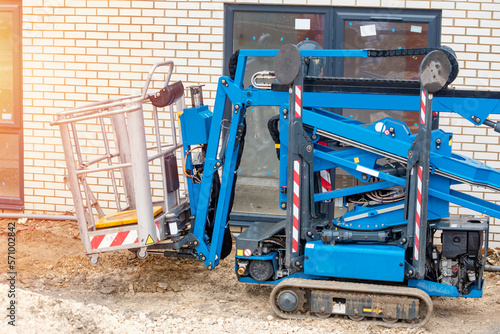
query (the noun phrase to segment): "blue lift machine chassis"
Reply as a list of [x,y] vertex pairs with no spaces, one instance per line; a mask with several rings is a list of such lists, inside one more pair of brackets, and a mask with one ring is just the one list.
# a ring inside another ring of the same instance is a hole
[[[479,162],[451,152],[452,134],[438,129],[433,119],[439,112],[456,113],[478,126],[484,125],[500,129],[488,116],[500,112],[500,94],[448,89],[447,85],[457,76],[458,68],[454,53],[447,48],[380,51],[358,50],[299,50],[295,45],[288,45],[279,50],[241,50],[233,56],[233,76],[220,78],[213,112],[203,105],[185,109],[181,117],[181,124],[187,172],[193,176],[188,182],[193,228],[187,237],[194,242],[196,254],[210,270],[218,264],[233,198],[235,177],[244,143],[246,111],[256,106],[278,106],[280,114],[269,122],[270,133],[277,145],[280,164],[280,187],[275,191],[287,218],[280,222],[255,222],[236,238],[235,271],[240,282],[276,285],[270,299],[273,308],[279,316],[287,318],[326,317],[335,314],[388,326],[417,327],[426,323],[432,311],[430,296],[465,297],[480,297],[483,289],[482,277],[485,260],[480,251],[488,242],[488,216],[500,218],[500,206],[455,190],[451,186],[462,183],[481,186],[500,191],[500,172]],[[333,57],[359,57],[404,56],[410,54],[427,54],[420,68],[420,81],[331,78],[320,76],[316,64],[323,64]],[[418,133],[413,134],[404,122],[389,117],[367,124],[342,116],[339,109],[403,110],[419,112]],[[275,69],[261,73],[263,80],[258,85],[259,73],[250,87],[244,88],[243,78],[248,57],[275,57]],[[323,177],[333,179],[340,169],[352,176],[357,185],[322,189]],[[480,217],[449,217],[450,202],[479,212]],[[203,152],[205,161],[193,163],[188,152],[198,145]]]
[[[289,44],[278,50],[239,50],[230,60],[230,75],[219,78],[213,111],[204,105],[200,86],[191,88],[192,108],[184,108],[182,82],[169,83],[173,62],[156,63],[149,74],[142,95],[105,101],[60,113],[53,124],[60,126],[70,183],[83,244],[92,263],[96,264],[100,252],[122,249],[135,250],[141,259],[149,254],[200,259],[210,271],[233,250],[228,224],[246,133],[246,112],[255,107],[277,106],[280,112],[268,121],[269,134],[276,144],[280,175],[276,193],[284,219],[260,219],[236,237],[235,271],[239,282],[275,285],[270,297],[271,306],[281,318],[327,317],[337,315],[391,327],[417,327],[426,324],[432,312],[431,296],[460,297],[481,297],[483,289],[483,271],[486,260],[481,251],[488,248],[489,216],[500,219],[500,206],[456,190],[455,185],[466,184],[500,191],[500,172],[482,163],[452,152],[453,135],[438,128],[436,119],[440,112],[455,113],[477,126],[488,126],[500,133],[500,124],[487,118],[490,114],[500,114],[500,93],[449,89],[448,85],[458,74],[457,60],[450,48],[390,50],[342,50],[300,49],[309,42],[297,46]],[[352,79],[323,76],[323,70],[342,57],[404,57],[426,55],[420,66],[420,80]],[[121,171],[127,206],[122,208],[118,184],[111,173],[119,215],[104,215],[85,178],[86,172]],[[107,155],[87,163],[83,162],[75,123],[93,118],[101,124]],[[374,111],[412,112],[419,117],[413,133],[405,122],[392,118],[374,118],[369,124],[342,115],[342,110],[356,109],[374,117]],[[148,161],[160,158],[165,198],[163,204],[152,203]],[[142,103],[152,102],[158,154],[148,157]],[[274,57],[274,69],[256,73],[250,86],[243,84],[248,57]],[[174,145],[163,152],[157,108],[170,107]],[[154,71],[161,66],[169,66],[165,87],[153,95],[146,94]],[[182,198],[175,151],[182,148],[186,195]],[[105,134],[107,117],[113,126],[119,153],[111,153]],[[450,216],[450,203],[478,212],[478,216]],[[175,138],[174,101],[182,112],[180,116],[182,143]],[[104,161],[110,166],[87,169]],[[119,164],[111,165],[114,158],[119,158]]]

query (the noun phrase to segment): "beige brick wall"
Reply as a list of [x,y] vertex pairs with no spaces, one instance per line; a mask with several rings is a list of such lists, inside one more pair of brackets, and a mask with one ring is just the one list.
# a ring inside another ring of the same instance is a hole
[[[213,105],[217,80],[222,73],[223,25],[223,3],[228,1],[98,0],[94,1],[68,0],[24,0],[23,48],[24,86],[25,196],[26,211],[71,211],[73,206],[70,194],[63,184],[65,166],[58,130],[48,125],[56,113],[83,103],[136,93],[142,88],[145,75],[152,63],[167,59],[173,60],[177,66],[172,80],[182,80],[186,86],[201,83],[205,84],[205,103]],[[462,70],[453,85],[460,88],[500,90],[500,4],[497,0],[445,1],[364,0],[249,0],[244,3],[307,5],[321,5],[442,9],[442,43],[450,46],[456,51]],[[454,148],[457,152],[485,162],[499,169],[500,137],[485,127],[475,127],[463,119],[454,115],[441,115],[441,127],[454,133]],[[479,189],[461,188],[482,198],[500,203],[498,194]],[[496,246],[500,246],[500,222],[495,220],[491,228]],[[470,213],[464,209],[452,208],[452,213]],[[108,181],[102,180],[102,184],[109,185]]]

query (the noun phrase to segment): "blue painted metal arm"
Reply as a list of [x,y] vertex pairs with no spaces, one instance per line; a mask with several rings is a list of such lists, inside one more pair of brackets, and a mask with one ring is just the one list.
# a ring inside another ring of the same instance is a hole
[[[324,49],[322,50],[304,49],[300,51],[302,56],[305,57],[357,57],[368,58],[368,50],[337,49]],[[251,57],[275,57],[279,51],[278,49],[241,49],[239,53],[240,56]]]
[[395,183],[387,181],[380,181],[382,182],[370,183],[365,185],[348,187],[323,193],[316,193],[314,196],[314,201],[316,202],[328,200],[336,198],[349,196],[353,195],[386,188],[391,187],[396,185]]
[[206,159],[200,189],[197,207],[192,209],[196,214],[193,233],[198,240],[200,244],[195,248],[207,267],[210,262],[208,258],[211,248],[206,239],[205,229],[210,201],[210,196],[212,188],[214,174],[217,170],[216,163],[218,162],[216,159],[219,146],[219,141],[221,130],[221,123],[223,116],[226,100],[225,86],[219,81],[210,131],[209,141],[207,147]]
[[460,192],[455,190],[450,190],[450,193],[448,194],[440,189],[432,188],[432,186],[429,190],[430,195],[441,199],[481,213],[500,219],[500,205]]
[[406,185],[406,179],[398,177],[370,168],[355,163],[337,156],[326,153],[318,150],[314,150],[315,157],[322,159],[331,161],[340,166],[344,168],[349,169],[363,173],[373,177],[382,179],[390,182],[397,185],[404,186]]
[[[316,127],[323,129],[334,129],[335,135],[349,140],[356,143],[356,145],[368,147],[377,150],[383,156],[389,157],[393,156],[401,159],[406,160],[409,149],[413,141],[415,136],[410,134],[408,129],[404,123],[390,119],[386,119],[379,121],[384,124],[381,129],[392,127],[396,129],[396,136],[385,135],[382,131],[376,131],[375,125],[365,126],[360,126],[349,123],[347,118],[324,111],[320,112],[315,112],[304,109],[303,115],[304,123]],[[493,187],[500,189],[500,171],[490,167],[478,161],[455,154],[448,156],[444,155],[447,151],[433,147],[431,154],[431,166],[436,169],[469,183]],[[437,134],[443,138],[442,142],[445,143],[445,139],[450,135],[438,130]]]

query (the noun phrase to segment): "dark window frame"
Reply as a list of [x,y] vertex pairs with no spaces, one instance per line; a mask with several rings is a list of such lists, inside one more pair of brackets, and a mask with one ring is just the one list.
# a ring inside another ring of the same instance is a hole
[[[334,37],[333,48],[338,49],[342,49],[344,44],[345,22],[349,20],[356,21],[375,21],[410,22],[415,23],[428,24],[428,47],[436,47],[440,46],[441,40],[441,24],[442,14],[440,10],[422,10],[394,8],[353,8],[347,7],[345,8],[336,8],[333,15]],[[343,76],[344,71],[342,58],[338,58],[331,70],[334,76]]]
[[[393,20],[428,24],[429,33],[428,40],[428,47],[439,46],[441,41],[441,10],[426,10],[391,8],[363,8],[322,6],[280,5],[226,4],[224,6],[224,25],[223,30],[224,34],[223,47],[223,75],[229,76],[228,64],[233,51],[233,38],[234,12],[239,11],[262,13],[261,12],[323,14],[325,18],[324,49],[342,49],[344,41],[344,28],[345,20]],[[265,214],[252,214],[233,212],[230,217],[230,226],[247,226],[256,221],[277,221],[284,217]],[[329,60],[324,71],[324,76],[343,74],[343,59],[338,57],[337,61]]]
[[14,82],[13,92],[14,104],[12,121],[0,121],[0,133],[5,134],[17,134],[19,142],[19,197],[0,197],[0,209],[11,210],[22,210],[24,207],[24,155],[23,142],[22,91],[22,0],[10,0],[0,2],[0,11],[5,12],[11,12],[13,20],[13,68]]
[[223,55],[223,75],[228,76],[229,74],[228,66],[229,60],[233,52],[233,42],[232,29],[234,22],[234,11],[240,11],[262,13],[262,12],[271,13],[293,13],[316,14],[320,14],[325,15],[325,28],[324,39],[325,47],[329,47],[326,41],[331,41],[333,38],[333,26],[328,26],[327,23],[332,21],[334,9],[332,7],[320,6],[308,6],[286,5],[265,5],[243,4],[230,4],[226,3],[224,6],[224,26]]
[[[442,14],[441,10],[429,10],[394,8],[382,8],[319,6],[279,5],[232,4],[225,3],[224,6],[224,13],[223,68],[223,75],[229,75],[228,66],[229,60],[232,54],[233,44],[232,28],[234,23],[234,11],[240,11],[261,13],[261,12],[322,14],[325,15],[325,33],[324,42],[325,48],[334,49],[342,49],[344,41],[344,24],[346,20],[388,21],[403,22],[426,23],[429,31],[428,42],[428,47],[436,47],[440,45],[441,39],[441,26]],[[343,71],[342,58],[339,58],[336,62],[332,62],[324,75],[341,75]]]

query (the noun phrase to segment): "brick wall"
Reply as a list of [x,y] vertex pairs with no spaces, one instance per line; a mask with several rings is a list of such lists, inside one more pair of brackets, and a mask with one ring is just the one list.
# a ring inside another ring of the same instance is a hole
[[[137,93],[142,87],[147,72],[153,63],[167,59],[173,60],[177,66],[172,80],[182,80],[186,86],[204,82],[205,102],[212,106],[217,81],[222,72],[223,26],[223,3],[232,1],[180,1],[166,0],[116,1],[98,0],[94,1],[68,0],[24,0],[23,48],[24,88],[25,195],[26,211],[71,211],[73,207],[71,195],[63,183],[65,165],[58,130],[48,124],[57,112],[88,102]],[[443,14],[442,25],[442,43],[451,46],[457,53],[461,68],[459,76],[453,85],[461,88],[500,90],[500,4],[497,0],[451,1],[332,0],[249,0],[244,3],[416,8],[441,9]],[[475,127],[460,117],[442,114],[441,127],[455,133],[453,146],[456,152],[486,162],[491,166],[499,168],[500,137],[485,127]],[[498,194],[475,188],[461,188],[477,196],[500,204]],[[500,222],[495,220],[491,228],[496,247],[500,245]],[[467,214],[468,210],[452,207],[452,213]]]

